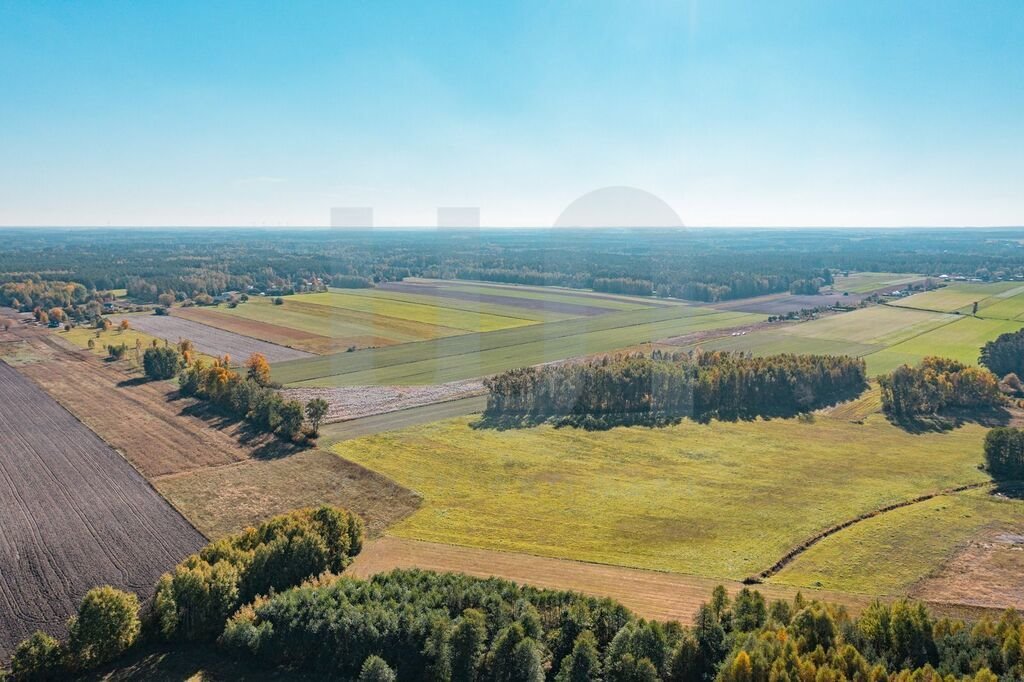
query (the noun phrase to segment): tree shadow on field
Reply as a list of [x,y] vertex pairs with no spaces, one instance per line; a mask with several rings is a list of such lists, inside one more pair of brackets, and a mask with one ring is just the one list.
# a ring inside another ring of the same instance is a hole
[[[251,449],[251,456],[256,459],[265,460],[280,459],[315,447],[315,443],[309,441],[298,443],[286,441],[274,434],[266,432],[251,423],[221,411],[203,401],[192,401],[180,410],[179,415],[200,419],[214,429],[230,432],[241,445]],[[186,399],[175,391],[168,398],[168,402]]]
[[146,377],[143,376],[139,377],[135,377],[122,380],[116,384],[116,388],[128,388],[140,386],[151,382],[151,380]]
[[214,647],[195,644],[166,645],[155,642],[144,642],[134,647],[123,657],[91,674],[86,674],[79,678],[93,682],[127,682],[131,680],[237,680],[241,682],[280,681],[309,679],[308,674],[282,669],[269,668],[257,662],[225,655]]
[[897,417],[890,414],[886,416],[891,423],[907,432],[915,435],[953,430],[971,423],[980,425],[987,428],[991,428],[1010,425],[1014,418],[1014,414],[1004,406],[980,408],[949,408],[934,414],[903,417]]

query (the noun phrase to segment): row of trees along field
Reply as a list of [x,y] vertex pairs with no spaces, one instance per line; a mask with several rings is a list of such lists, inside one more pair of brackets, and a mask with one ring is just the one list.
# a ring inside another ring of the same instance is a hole
[[[179,377],[180,391],[183,395],[200,398],[209,402],[225,413],[248,421],[263,431],[274,433],[293,441],[316,436],[320,425],[326,416],[330,405],[318,397],[305,404],[295,400],[285,400],[270,384],[270,367],[265,357],[258,353],[252,354],[246,362],[244,375],[230,368],[230,358],[225,356],[208,365],[199,358],[193,358],[192,342],[182,341],[179,346],[182,368]],[[307,417],[312,428],[303,429]],[[152,378],[163,378],[162,374]]]
[[719,586],[699,610],[692,626],[641,620],[616,601],[449,573],[402,569],[364,580],[337,575],[362,548],[363,532],[360,519],[336,507],[299,510],[207,545],[160,579],[151,608],[140,615],[136,596],[103,587],[89,592],[71,626],[67,644],[38,632],[18,646],[11,666],[16,680],[59,679],[117,659],[140,640],[162,640],[169,649],[202,647],[237,664],[239,669],[279,670],[319,679],[377,681],[496,682],[719,682],[788,681],[940,682],[1013,680],[1024,676],[1024,627],[1015,611],[973,622],[934,618],[922,604],[906,601],[871,604],[859,618],[851,618],[843,608],[804,599],[766,601],[758,591],[745,588],[732,598]]
[[865,361],[853,357],[785,354],[759,357],[738,353],[701,351],[669,353],[656,350],[651,354],[631,354],[608,356],[587,362],[515,369],[484,380],[489,391],[483,425],[509,426],[547,421],[590,428],[606,428],[621,424],[646,424],[669,423],[686,416],[696,419],[745,419],[796,414],[853,398],[866,387]]
[[891,373],[879,377],[883,410],[893,418],[900,419],[936,414],[947,408],[985,409],[1000,406],[1004,401],[996,376],[986,369],[968,366],[953,359],[931,356],[926,358],[916,367],[905,365],[899,367]]

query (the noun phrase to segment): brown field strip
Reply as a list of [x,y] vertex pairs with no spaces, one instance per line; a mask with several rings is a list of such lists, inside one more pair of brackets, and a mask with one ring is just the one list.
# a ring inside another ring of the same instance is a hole
[[171,316],[193,321],[237,334],[277,344],[314,352],[313,348],[330,348],[332,341],[329,337],[298,329],[223,313],[207,308],[193,307],[173,308]]
[[133,467],[28,379],[0,361],[0,570],[0,663],[11,654],[16,643],[38,628],[58,636],[64,634],[66,621],[88,589],[105,584],[138,592],[143,599],[150,597],[158,577],[204,543],[204,538],[147,483]]
[[19,371],[31,379],[87,426],[120,452],[147,478],[239,461],[250,457],[251,449],[239,443],[237,428],[216,429],[200,416],[190,413],[197,403],[190,399],[175,400],[176,388],[172,382],[139,382],[89,352],[67,349],[53,337],[36,334],[26,337],[27,344],[43,359],[19,366]]
[[211,356],[229,356],[239,363],[254,353],[261,353],[269,362],[275,362],[299,359],[313,356],[310,352],[269,342],[265,340],[239,334],[220,328],[178,316],[142,314],[123,317],[113,316],[114,324],[118,324],[121,319],[128,319],[132,327],[151,335],[174,343],[181,339],[190,339],[198,351]]
[[156,478],[152,484],[175,506],[186,511],[189,518],[206,536],[214,539],[258,523],[271,516],[298,508],[323,504],[340,505],[360,515],[365,522],[371,538],[380,535],[385,528],[414,512],[420,505],[420,497],[385,477],[327,452],[314,449],[277,459],[253,459],[235,464]]
[[[733,594],[745,586],[740,582],[543,557],[520,553],[495,551],[389,537],[385,537],[367,544],[348,570],[353,576],[364,577],[398,568],[419,568],[438,571],[454,571],[480,577],[496,576],[520,583],[553,589],[572,590],[591,595],[616,599],[642,617],[659,620],[678,620],[685,623],[691,622],[701,604],[708,601],[715,586],[722,584]],[[869,596],[804,589],[803,595],[843,604],[856,613],[873,599]],[[798,589],[774,585],[756,585],[769,598],[793,598]]]
[[[398,538],[388,536],[369,542],[347,571],[351,575],[364,578],[395,569],[417,568],[436,571],[452,571],[478,577],[499,577],[519,583],[543,588],[575,591],[590,595],[618,600],[641,617],[662,621],[675,620],[690,624],[701,604],[709,600],[714,586],[723,585],[731,595],[746,586],[740,582],[543,557],[526,554],[488,550]],[[877,597],[869,595],[766,584],[751,585],[769,599],[792,599],[799,590],[806,598],[844,605],[851,614],[857,614]],[[983,613],[993,613],[994,609],[940,601],[926,601],[928,606],[934,613],[961,618],[974,618]]]

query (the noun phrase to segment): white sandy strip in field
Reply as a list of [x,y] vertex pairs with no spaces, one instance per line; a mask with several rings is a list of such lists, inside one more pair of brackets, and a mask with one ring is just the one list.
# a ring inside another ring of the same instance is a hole
[[327,422],[343,421],[482,394],[486,391],[481,380],[473,379],[434,385],[412,386],[359,386],[332,388],[300,388],[286,389],[280,392],[287,399],[294,399],[304,402],[317,398],[324,398],[330,405]]
[[[253,353],[261,353],[270,363],[314,356],[312,353],[279,345],[216,328],[205,324],[172,316],[144,315],[124,316],[133,328],[159,338],[165,339],[173,343],[181,339],[190,339],[200,352],[214,356],[230,355],[235,362],[242,362]],[[112,321],[116,324],[120,322],[121,317],[113,316]]]

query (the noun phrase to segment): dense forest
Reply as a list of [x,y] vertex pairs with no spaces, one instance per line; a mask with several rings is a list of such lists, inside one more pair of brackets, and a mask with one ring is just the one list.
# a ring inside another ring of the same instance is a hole
[[955,360],[933,356],[925,358],[916,368],[904,364],[891,373],[879,377],[882,405],[885,412],[897,420],[937,414],[948,408],[986,409],[1000,406],[1004,401],[996,376],[986,369],[970,367]]
[[515,369],[484,380],[489,392],[482,425],[503,427],[552,421],[559,425],[574,425],[589,428],[608,428],[615,425],[672,423],[686,416],[698,420],[790,416],[853,398],[866,387],[865,361],[851,357],[784,354],[756,358],[742,353],[693,351],[670,354],[655,350],[651,355],[635,354],[608,356],[587,362]]
[[416,276],[591,288],[612,292],[669,296],[705,301],[725,300],[778,292],[810,293],[831,281],[832,273],[849,270],[961,275],[985,279],[1024,276],[1024,232],[1011,230],[533,230],[423,231],[401,230],[132,230],[0,230],[5,248],[0,253],[0,283],[30,279],[75,282],[92,291],[124,288],[140,300],[155,302],[160,294],[171,292],[189,297],[252,288],[275,295],[327,282],[348,288]]

